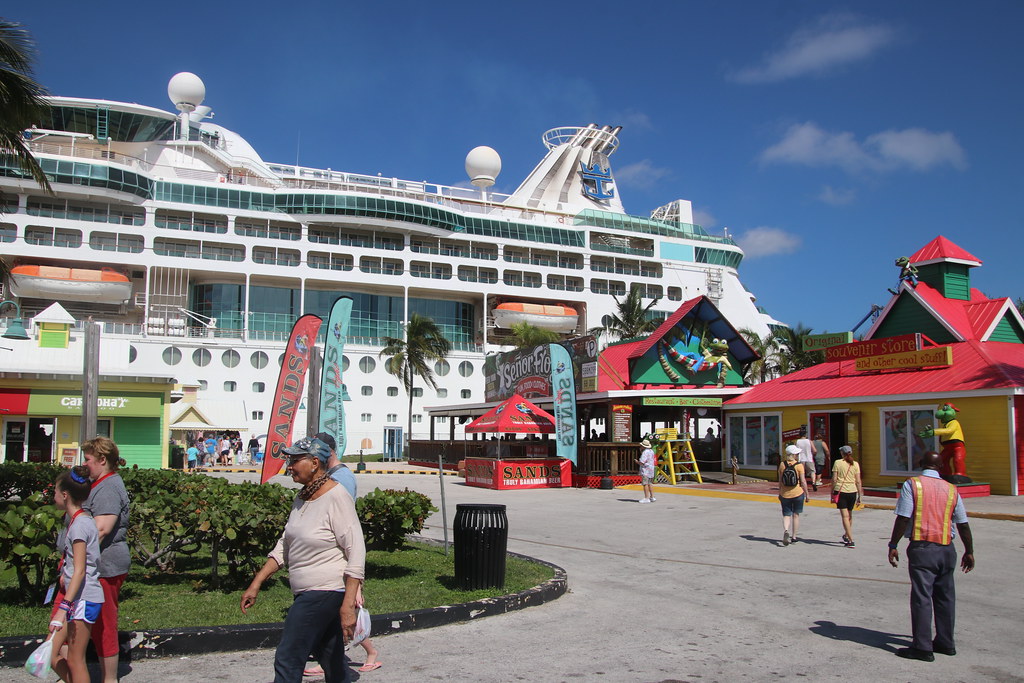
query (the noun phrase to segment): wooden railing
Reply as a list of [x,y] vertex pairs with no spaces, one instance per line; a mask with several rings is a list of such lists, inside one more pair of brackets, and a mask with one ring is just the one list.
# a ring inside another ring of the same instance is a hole
[[[468,458],[491,458],[495,457],[508,458],[538,457],[536,453],[537,447],[547,445],[548,456],[555,456],[555,442],[550,440],[543,441],[516,440],[512,441],[494,440],[436,441],[411,441],[410,446],[410,462],[436,465],[440,453],[445,469],[456,469],[458,461]],[[579,444],[575,472],[579,474],[601,474],[614,475],[635,473],[638,466],[636,462],[642,450],[639,444],[626,443],[586,442]]]

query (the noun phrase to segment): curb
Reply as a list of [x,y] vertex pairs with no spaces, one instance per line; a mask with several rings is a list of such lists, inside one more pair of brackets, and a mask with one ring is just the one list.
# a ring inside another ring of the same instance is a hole
[[[273,623],[126,631],[119,632],[122,660],[155,658],[270,648],[279,644],[284,622]],[[555,574],[551,579],[521,592],[459,604],[371,616],[371,636],[374,637],[474,620],[541,605],[561,597],[568,589],[566,570],[551,563],[517,553],[507,552],[512,556],[552,568]],[[46,637],[41,635],[0,638],[0,667],[21,667],[31,653]]]
[[[260,472],[259,468],[240,466],[225,466],[214,469],[204,468],[197,468],[193,471],[206,474],[229,473],[256,473]],[[437,475],[438,471],[422,470],[387,470],[368,469],[361,471],[352,470],[354,475],[384,474]],[[459,476],[457,472],[447,470],[442,473],[447,476]]]

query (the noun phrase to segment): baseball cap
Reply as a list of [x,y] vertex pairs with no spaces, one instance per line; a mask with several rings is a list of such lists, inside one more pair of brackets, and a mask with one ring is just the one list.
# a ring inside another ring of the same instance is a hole
[[294,443],[292,446],[283,449],[283,453],[290,455],[307,455],[319,459],[322,463],[326,463],[330,455],[331,450],[327,444],[316,438],[304,438]]

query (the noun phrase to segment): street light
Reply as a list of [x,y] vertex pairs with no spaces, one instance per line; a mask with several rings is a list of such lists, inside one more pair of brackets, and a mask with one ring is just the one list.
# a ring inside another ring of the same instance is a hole
[[0,311],[2,311],[3,307],[9,304],[15,308],[15,317],[12,318],[2,338],[16,340],[28,340],[29,337],[25,329],[21,310],[19,304],[12,300],[5,300],[0,303]]

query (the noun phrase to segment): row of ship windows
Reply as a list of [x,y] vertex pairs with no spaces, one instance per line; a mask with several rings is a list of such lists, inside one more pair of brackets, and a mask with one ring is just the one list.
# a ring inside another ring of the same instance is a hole
[[[238,382],[229,380],[223,382],[223,391],[229,393],[237,392]],[[251,386],[252,393],[264,393],[267,387],[265,382],[253,382]],[[374,388],[369,385],[363,385],[359,394],[364,397],[373,397]],[[440,387],[436,389],[436,399],[448,399],[448,389]],[[388,397],[397,397],[399,393],[399,387],[389,386],[386,391]],[[472,390],[463,389],[460,393],[460,399],[472,399]],[[413,387],[413,398],[421,398],[424,392],[421,387]],[[198,380],[199,390],[208,390],[209,384],[207,380]]]
[[[192,363],[198,367],[207,367],[212,363],[213,354],[206,348],[196,348],[192,354]],[[173,366],[179,364],[183,357],[182,350],[175,346],[167,346],[162,353],[162,358],[165,364]],[[241,355],[235,349],[226,349],[220,353],[221,363],[228,368],[235,368],[241,363]],[[269,363],[269,355],[262,351],[255,351],[250,354],[250,364],[257,370],[266,368]],[[377,366],[377,360],[371,356],[361,356],[357,364],[360,371],[365,374],[372,374]],[[449,361],[441,360],[434,364],[433,371],[438,376],[443,377],[448,375],[452,369]],[[461,361],[457,367],[460,377],[470,378],[476,370],[470,361]],[[342,355],[342,372],[348,371],[351,363],[348,355]],[[133,346],[130,350],[129,361],[134,363],[137,359],[137,349]],[[397,395],[398,387],[388,387],[388,396]],[[363,395],[372,395],[372,387],[363,387]],[[414,396],[421,395],[422,390],[414,388]],[[283,352],[278,359],[278,366],[283,362]],[[258,382],[253,384],[253,390],[257,391],[256,386],[264,383]],[[395,394],[391,393],[394,388]]]
[[[245,259],[246,247],[223,243],[191,241],[157,237],[154,242],[153,252],[162,256],[240,262]],[[661,264],[622,259],[591,257],[590,271],[660,279],[663,272]],[[25,230],[26,244],[77,249],[83,245],[83,232],[74,229],[28,226]],[[93,231],[89,237],[89,245],[93,250],[140,254],[145,248],[142,236]],[[302,253],[296,250],[257,246],[252,248],[252,261],[257,264],[296,267],[302,265]],[[351,255],[322,252],[308,252],[306,262],[310,268],[347,272],[355,269],[355,261]],[[358,269],[363,273],[401,276],[407,271],[403,260],[372,257],[360,257]],[[408,273],[413,277],[429,279],[452,279],[454,270],[450,264],[413,261],[408,264]],[[499,276],[499,269],[460,265],[454,273],[461,281],[497,284]],[[544,283],[538,273],[505,270],[501,280],[508,285],[538,288]],[[584,291],[584,279],[567,276],[548,276],[548,287],[568,291]],[[581,268],[582,266],[563,259],[553,260],[508,255],[506,261],[558,267]],[[0,223],[0,242],[13,242],[16,235],[14,225]]]
[[[253,421],[262,421],[264,418],[264,411],[253,410],[251,416]],[[360,413],[360,422],[365,423],[373,422],[372,413]],[[387,423],[397,424],[399,419],[398,414],[392,413],[388,413],[386,419]],[[412,422],[419,425],[423,420],[423,416],[419,414],[412,415]],[[439,416],[434,419],[439,423],[447,423],[449,417],[445,416]],[[463,398],[469,398],[469,393],[467,389],[464,394]]]

